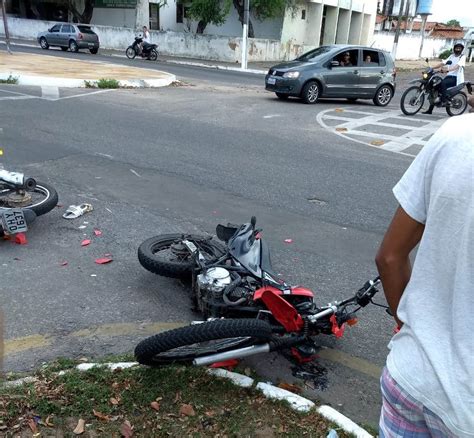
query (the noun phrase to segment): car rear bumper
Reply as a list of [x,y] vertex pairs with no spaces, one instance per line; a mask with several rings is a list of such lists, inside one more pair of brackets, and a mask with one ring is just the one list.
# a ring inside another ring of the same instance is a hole
[[[300,81],[293,79],[285,78],[276,76],[266,75],[265,80],[265,89],[269,91],[292,95],[300,95],[302,87]],[[271,83],[275,79],[275,84],[269,83],[269,79]]]
[[78,47],[81,49],[98,49],[99,47],[99,42],[78,41],[77,41]]

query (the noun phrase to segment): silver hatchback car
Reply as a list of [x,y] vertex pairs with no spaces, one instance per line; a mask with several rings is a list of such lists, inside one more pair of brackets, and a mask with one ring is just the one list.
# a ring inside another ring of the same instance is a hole
[[43,49],[47,49],[51,46],[58,46],[64,51],[71,50],[72,52],[76,52],[80,49],[88,49],[93,54],[97,54],[99,47],[99,39],[96,33],[92,30],[90,26],[67,23],[60,24],[56,24],[45,32],[41,32],[37,37],[38,42]]
[[381,50],[369,47],[349,45],[329,45],[319,47],[306,53],[294,60],[276,65],[270,69],[265,79],[266,90],[275,92],[278,98],[285,99],[291,96],[302,98],[308,104],[316,103],[321,98],[345,98],[351,101],[359,99],[372,99],[377,106],[385,106],[389,104],[395,92],[396,85],[395,81],[396,75],[395,65],[390,54]]

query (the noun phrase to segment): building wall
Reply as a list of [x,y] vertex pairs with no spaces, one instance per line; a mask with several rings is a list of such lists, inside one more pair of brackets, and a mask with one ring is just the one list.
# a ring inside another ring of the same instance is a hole
[[93,14],[91,22],[92,24],[114,26],[120,27],[135,28],[136,13],[134,9],[121,9],[99,8],[94,8]]

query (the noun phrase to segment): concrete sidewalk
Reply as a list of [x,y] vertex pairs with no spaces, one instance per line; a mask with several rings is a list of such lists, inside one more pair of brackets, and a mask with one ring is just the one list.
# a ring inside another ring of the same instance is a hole
[[5,51],[0,51],[0,79],[4,80],[11,76],[18,79],[18,84],[25,85],[53,86],[62,87],[86,87],[85,81],[94,83],[101,79],[116,79],[123,87],[160,87],[169,85],[177,79],[171,74],[151,69],[123,66],[100,61],[88,60],[87,61],[50,56],[46,53],[39,55],[16,52],[9,54]]

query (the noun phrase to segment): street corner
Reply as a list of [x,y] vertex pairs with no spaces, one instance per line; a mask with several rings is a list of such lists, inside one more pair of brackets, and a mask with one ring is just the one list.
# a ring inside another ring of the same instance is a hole
[[105,62],[63,58],[49,55],[38,55],[23,53],[0,53],[0,81],[25,86],[43,86],[69,88],[79,88],[83,87],[98,88],[147,88],[166,87],[177,81],[176,76],[166,72],[152,69],[119,65]]
[[319,125],[328,131],[357,143],[395,153],[415,157],[435,132],[446,121],[446,116],[438,115],[427,115],[419,114],[415,117],[408,117],[399,110],[390,108],[384,109],[362,106],[353,106],[341,108],[332,108],[318,113],[317,118]]

